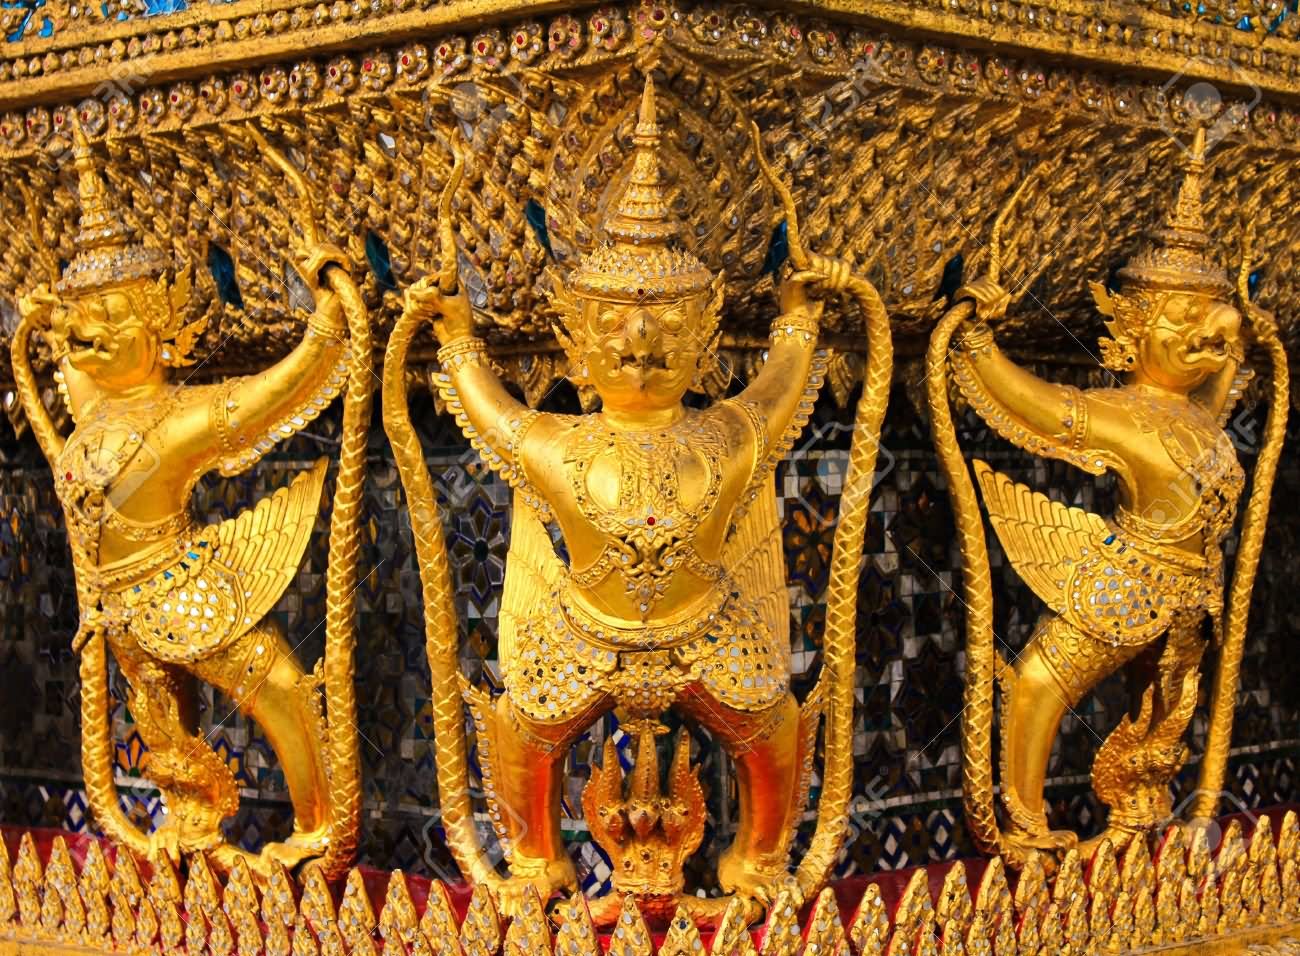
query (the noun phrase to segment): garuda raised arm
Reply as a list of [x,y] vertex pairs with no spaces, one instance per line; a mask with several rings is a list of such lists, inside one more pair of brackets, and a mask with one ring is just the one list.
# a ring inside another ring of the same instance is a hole
[[[203,527],[192,514],[191,491],[204,472],[238,475],[316,416],[348,385],[351,420],[369,400],[368,375],[357,377],[357,351],[368,346],[364,305],[338,250],[322,245],[301,249],[297,263],[317,302],[304,337],[286,358],[260,373],[205,386],[173,381],[171,370],[188,366],[204,320],[186,325],[187,272],[169,282],[170,264],[163,252],[134,240],[95,166],[91,147],[77,129],[76,162],[82,208],[76,254],[53,290],[43,286],[23,298],[13,348],[15,376],[26,414],[52,470],[66,519],[81,613],[75,645],[83,656],[83,767],[95,820],[116,841],[140,853],[212,851],[216,863],[229,865],[238,851],[222,843],[219,824],[239,806],[232,772],[198,732],[194,678],[216,687],[262,727],[280,760],[295,811],[295,834],[264,855],[290,865],[326,853],[345,858],[354,844],[353,815],[337,805],[356,776],[349,753],[351,688],[338,685],[329,701],[334,734],[322,724],[320,680],[304,671],[280,630],[264,618],[294,577],[313,530],[325,477],[325,460],[233,519]],[[114,785],[105,675],[105,644],[128,680],[130,711],[149,750],[146,774],[165,796],[167,821],[147,839],[122,817]],[[41,400],[28,358],[33,333],[45,336],[57,364],[56,379],[76,426],[66,439],[56,430]],[[350,603],[332,596],[327,653],[351,653]],[[341,475],[335,529],[356,518],[354,476]]]

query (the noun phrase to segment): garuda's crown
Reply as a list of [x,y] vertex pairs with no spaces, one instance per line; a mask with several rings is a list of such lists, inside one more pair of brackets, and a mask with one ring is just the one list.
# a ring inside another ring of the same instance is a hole
[[689,252],[673,247],[681,231],[669,208],[667,189],[659,168],[660,128],[657,124],[653,80],[647,76],[634,135],[635,153],[629,182],[602,225],[606,238],[591,252],[583,257],[567,280],[568,291],[581,297],[618,301],[639,301],[649,297],[672,300],[697,294],[709,289],[714,277],[702,261]]
[[166,273],[169,259],[162,251],[134,241],[133,231],[125,222],[95,164],[93,152],[83,130],[74,123],[74,163],[77,174],[81,213],[78,232],[74,240],[77,251],[57,287],[58,292],[64,295],[98,291],[138,280],[153,280]]
[[1125,288],[1156,291],[1202,292],[1218,298],[1233,291],[1226,271],[1209,257],[1210,242],[1203,216],[1202,192],[1206,173],[1206,130],[1201,126],[1197,131],[1175,203],[1161,226],[1155,230],[1147,247],[1138,253],[1118,274]]

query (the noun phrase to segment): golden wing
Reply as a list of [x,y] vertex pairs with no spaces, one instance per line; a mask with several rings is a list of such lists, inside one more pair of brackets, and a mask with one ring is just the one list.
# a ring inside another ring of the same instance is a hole
[[974,470],[994,527],[1005,551],[1017,571],[1038,597],[1057,613],[1066,612],[1065,589],[1072,565],[1087,553],[1095,552],[1099,542],[1111,533],[1103,517],[1078,508],[1063,505],[991,468],[986,462],[975,460]]
[[275,605],[290,583],[302,560],[318,514],[328,460],[323,457],[308,471],[296,477],[292,482],[233,518],[207,527],[199,534],[214,546],[212,563],[222,566],[235,577],[242,592],[245,622],[256,623]]
[[564,571],[564,566],[555,553],[549,533],[534,509],[516,492],[513,497],[511,539],[507,557],[507,567],[498,619],[498,658],[503,675],[515,659],[516,635],[528,620],[539,615]]
[[746,602],[753,602],[766,631],[783,654],[788,653],[789,644],[790,616],[781,530],[777,514],[775,491],[770,483],[761,489],[749,508],[737,519],[723,548],[722,565],[727,569]]

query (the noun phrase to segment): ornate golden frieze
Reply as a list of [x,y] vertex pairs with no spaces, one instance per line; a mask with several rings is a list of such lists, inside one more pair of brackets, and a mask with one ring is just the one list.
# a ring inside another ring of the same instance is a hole
[[[1190,137],[1183,91],[1206,58],[1191,53],[1184,73],[1143,74],[1138,57],[1116,53],[1115,70],[1087,72],[1079,60],[1006,51],[955,13],[946,35],[927,39],[836,8],[838,20],[731,5],[624,5],[557,13],[533,5],[524,21],[509,4],[450,5],[399,14],[429,18],[427,39],[346,24],[349,38],[268,52],[261,66],[249,52],[227,60],[215,53],[262,41],[252,24],[186,53],[192,62],[184,76],[150,58],[184,53],[102,54],[97,87],[0,116],[0,151],[9,161],[3,208],[10,222],[42,209],[34,230],[64,259],[73,210],[56,186],[74,114],[108,150],[115,184],[130,197],[137,226],[197,266],[203,295],[217,295],[203,265],[215,243],[231,255],[245,308],[228,307],[213,340],[234,343],[249,360],[283,352],[294,331],[266,301],[286,294],[281,260],[289,226],[278,191],[250,171],[257,157],[241,127],[254,119],[291,153],[323,200],[326,235],[363,263],[374,240],[390,255],[391,283],[403,288],[429,271],[438,253],[428,208],[451,167],[445,138],[457,128],[470,137],[472,195],[451,211],[493,345],[549,349],[551,322],[542,272],[548,258],[583,251],[612,169],[626,156],[640,60],[660,75],[682,215],[703,259],[728,273],[728,334],[758,334],[772,285],[761,273],[768,237],[755,211],[770,202],[744,133],[751,118],[762,126],[764,147],[790,175],[808,234],[840,250],[882,290],[905,354],[942,313],[945,276],[961,253],[968,275],[982,265],[993,220],[1031,164],[1052,157],[1058,170],[1009,227],[1005,243],[1026,266],[1015,284],[1054,291],[1009,317],[1021,346],[1060,354],[1071,335],[1085,341],[1098,324],[1085,287],[1127,255],[1158,207],[1160,174]],[[1300,122],[1278,87],[1231,86],[1219,78],[1224,100],[1207,188],[1214,239],[1227,259],[1237,252],[1246,208],[1260,221],[1261,297],[1287,325],[1293,291],[1283,283],[1300,237],[1289,213],[1290,170]],[[12,298],[37,270],[41,253],[20,230],[0,260],[0,295]],[[1291,41],[1169,17],[1197,35],[1219,37],[1228,53],[1271,51]],[[94,28],[123,33],[240,12],[238,3]],[[365,291],[382,330],[396,315],[396,305],[372,276]],[[828,331],[843,350],[862,348],[840,309],[829,310]],[[544,363],[511,376],[531,389],[550,387]],[[890,7],[905,26],[922,7]],[[1057,53],[1087,44],[1072,31]],[[501,23],[483,27],[489,8]]]
[[[704,63],[776,66],[778,73],[801,73],[811,89],[846,77],[935,93],[999,98],[1031,107],[1127,124],[1182,128],[1181,95],[1188,82],[1202,78],[1251,109],[1253,125],[1240,133],[1258,147],[1294,150],[1300,128],[1295,112],[1284,107],[1300,89],[1299,43],[1118,4],[983,4],[985,15],[934,11],[948,4],[851,3],[837,0],[783,4],[779,11],[736,4],[670,2],[608,5],[463,0],[416,11],[398,9],[402,4],[256,4],[244,0],[82,29],[66,35],[9,44],[22,53],[0,63],[0,107],[12,109],[0,130],[5,151],[30,153],[58,132],[63,118],[89,107],[88,119],[113,138],[328,106],[344,99],[531,71],[560,72],[607,64],[663,39]],[[107,122],[86,99],[110,106]]]
[[[1140,840],[1118,854],[1106,842],[1088,867],[1072,851],[1050,877],[1035,855],[1012,887],[999,857],[979,870],[959,861],[947,869],[937,898],[931,896],[927,870],[917,869],[893,902],[873,884],[842,908],[826,889],[802,920],[797,907],[776,905],[764,925],[748,928],[738,904],[727,911],[708,950],[716,954],[838,953],[850,956],[985,954],[1190,954],[1300,953],[1300,829],[1289,811],[1274,836],[1268,818],[1261,818],[1247,841],[1236,821],[1226,827],[1217,854],[1211,854],[1204,830],[1171,829],[1151,846]],[[223,882],[197,857],[183,880],[169,863],[144,867],[121,850],[111,867],[97,842],[89,842],[80,866],[59,837],[43,858],[30,834],[24,834],[13,862],[0,841],[0,955],[110,953],[228,956],[236,952],[283,956],[313,954],[411,954],[546,954],[597,956],[603,949],[581,896],[559,906],[560,925],[548,921],[539,905],[515,919],[504,919],[480,886],[461,919],[444,884],[433,882],[422,913],[401,870],[389,874],[382,904],[374,905],[361,870],[350,870],[337,905],[315,866],[297,883],[280,867],[261,889],[241,862]],[[690,919],[672,918],[657,949],[645,919],[628,898],[624,903],[618,953],[639,956],[685,956],[706,951]]]
[[[170,14],[141,15],[144,3],[121,2],[111,5],[108,19],[90,7],[60,0],[36,8],[34,20],[22,24],[23,6],[6,12],[5,32],[19,31],[20,39],[10,42],[0,63],[0,105],[86,95],[102,83],[105,65],[122,64],[132,73],[174,80],[212,70],[289,58],[304,49],[356,48],[359,32],[370,42],[389,42],[466,25],[480,26],[596,5],[531,0],[437,0],[422,4],[407,0],[355,3],[310,4],[295,0],[198,5]],[[978,40],[980,44],[1031,55],[1065,56],[1086,66],[1167,75],[1181,72],[1228,86],[1268,90],[1289,98],[1299,93],[1300,47],[1295,17],[1279,17],[1280,3],[1249,8],[1217,3],[1199,4],[1195,13],[1162,2],[1057,2],[1049,4],[963,0],[915,0],[903,3],[875,0],[802,0],[779,7],[849,24],[887,25],[913,33]],[[647,8],[654,30],[672,20],[673,6],[655,3]],[[823,46],[820,59],[832,59],[835,51]],[[720,6],[713,8],[723,22],[728,19]]]

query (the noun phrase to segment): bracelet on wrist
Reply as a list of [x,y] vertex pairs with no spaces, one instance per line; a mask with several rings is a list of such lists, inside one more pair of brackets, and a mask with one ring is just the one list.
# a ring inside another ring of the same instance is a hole
[[342,323],[337,324],[326,321],[320,317],[319,313],[314,312],[308,317],[307,326],[310,331],[319,335],[339,340],[347,337],[346,325]]
[[815,316],[804,311],[797,311],[782,315],[771,325],[770,334],[773,340],[783,336],[790,337],[801,337],[806,341],[815,340],[820,331],[820,322]]
[[438,362],[443,368],[458,367],[471,364],[478,365],[487,365],[488,359],[486,343],[480,338],[471,335],[454,339],[440,347],[437,353]]
[[980,321],[966,330],[960,337],[960,343],[963,350],[969,352],[975,352],[991,348],[995,341],[993,332],[986,322]]

